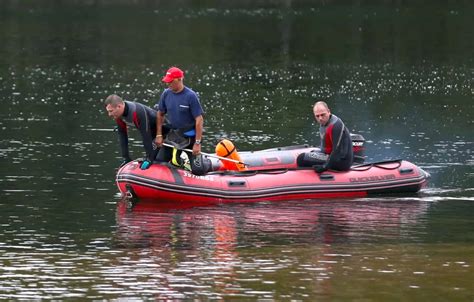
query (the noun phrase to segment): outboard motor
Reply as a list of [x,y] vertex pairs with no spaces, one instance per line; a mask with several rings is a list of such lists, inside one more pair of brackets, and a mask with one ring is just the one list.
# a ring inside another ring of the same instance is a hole
[[350,134],[351,138],[353,147],[354,163],[355,164],[360,164],[364,163],[365,159],[365,140],[363,136],[359,134],[354,134]]

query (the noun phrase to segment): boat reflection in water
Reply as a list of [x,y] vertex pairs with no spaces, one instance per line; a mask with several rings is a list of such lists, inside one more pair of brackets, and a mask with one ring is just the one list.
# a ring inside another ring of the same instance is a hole
[[286,239],[296,243],[322,243],[362,241],[399,239],[416,240],[417,235],[423,227],[424,216],[430,203],[420,198],[389,197],[381,199],[374,198],[360,199],[356,202],[346,199],[326,201],[315,200],[260,203],[252,204],[240,203],[230,204],[208,203],[195,204],[170,202],[156,202],[156,200],[140,200],[130,208],[126,199],[119,202],[117,209],[118,233],[126,237],[132,233],[136,235],[134,243],[127,240],[128,244],[145,245],[188,245],[192,242],[204,239],[210,241],[226,238],[220,231],[232,234],[227,240],[237,240],[236,245],[251,245],[254,239],[272,244],[274,240]]
[[[122,249],[137,252],[135,261],[142,263],[147,256],[154,264],[153,278],[162,277],[158,282],[167,288],[157,298],[176,298],[186,288],[198,286],[200,294],[246,297],[275,297],[271,290],[262,295],[262,283],[280,282],[282,278],[297,287],[305,288],[308,279],[313,280],[313,293],[329,294],[333,291],[330,280],[342,266],[336,260],[341,257],[351,257],[350,253],[364,254],[355,250],[358,245],[352,243],[369,243],[361,246],[374,246],[387,243],[416,242],[425,231],[425,216],[429,203],[421,199],[396,197],[381,199],[336,200],[330,202],[318,200],[294,201],[267,203],[204,204],[196,206],[141,200],[130,209],[127,201],[118,202],[116,244]],[[299,278],[289,280],[289,270],[298,274]],[[341,261],[347,267],[352,259],[346,259]],[[360,261],[353,259],[354,265]]]

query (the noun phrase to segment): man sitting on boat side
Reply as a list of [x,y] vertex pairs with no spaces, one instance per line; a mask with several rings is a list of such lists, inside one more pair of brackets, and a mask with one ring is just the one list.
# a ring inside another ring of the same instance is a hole
[[127,125],[134,126],[139,130],[142,137],[144,148],[146,152],[146,159],[140,166],[141,169],[147,169],[153,162],[157,154],[157,150],[153,148],[153,140],[156,134],[156,111],[148,106],[135,102],[124,101],[121,97],[115,94],[111,94],[105,99],[104,104],[109,116],[115,119],[117,126],[121,152],[123,159],[121,166],[132,160],[130,156],[128,145],[128,140]]
[[331,113],[327,104],[323,101],[317,101],[313,107],[313,112],[315,120],[320,124],[321,148],[320,152],[315,151],[300,154],[297,159],[298,166],[303,167],[314,167],[316,172],[320,173],[329,169],[341,171],[345,171],[349,170],[353,162],[353,151],[352,142],[348,128],[344,125],[343,121],[335,115]]
[[155,142],[157,146],[161,147],[164,142],[163,134],[161,131],[166,116],[169,122],[170,131],[165,143],[173,145],[177,148],[171,148],[166,146],[160,149],[157,158],[158,161],[167,162],[171,160],[173,164],[180,166],[180,150],[187,149],[192,149],[192,154],[187,155],[192,162],[192,157],[201,153],[201,143],[203,128],[203,110],[197,95],[194,91],[184,85],[184,72],[180,69],[176,67],[170,67],[162,80],[168,87],[162,94],[159,101],[155,107],[158,110],[156,118],[156,126],[157,128]]

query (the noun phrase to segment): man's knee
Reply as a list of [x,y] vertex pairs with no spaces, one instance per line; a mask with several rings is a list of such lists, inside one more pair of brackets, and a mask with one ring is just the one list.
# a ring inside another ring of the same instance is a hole
[[311,167],[315,165],[318,165],[325,164],[327,160],[328,156],[325,154],[320,152],[312,151],[313,152],[308,152],[299,154],[296,161],[297,161],[297,166],[300,167]]

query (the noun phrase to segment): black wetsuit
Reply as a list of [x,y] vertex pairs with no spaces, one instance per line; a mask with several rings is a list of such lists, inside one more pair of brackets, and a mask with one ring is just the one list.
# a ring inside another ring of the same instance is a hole
[[341,119],[332,114],[327,124],[320,126],[321,144],[321,151],[316,153],[316,151],[300,154],[297,159],[298,166],[307,167],[313,166],[321,171],[329,169],[341,171],[345,171],[349,170],[353,162],[353,148],[349,130],[345,126]]
[[323,126],[320,126],[321,144],[321,151],[329,156],[325,166],[328,169],[338,170],[342,171],[349,170],[353,162],[353,148],[349,130],[344,124],[341,119],[332,114],[327,124]]
[[125,107],[124,112],[121,118],[115,119],[118,126],[118,130],[120,145],[122,156],[125,161],[130,161],[131,159],[129,152],[128,143],[127,125],[134,126],[139,130],[142,137],[143,144],[146,154],[147,159],[151,162],[155,159],[157,151],[153,149],[153,142],[156,135],[156,111],[153,109],[140,103],[125,101]]

